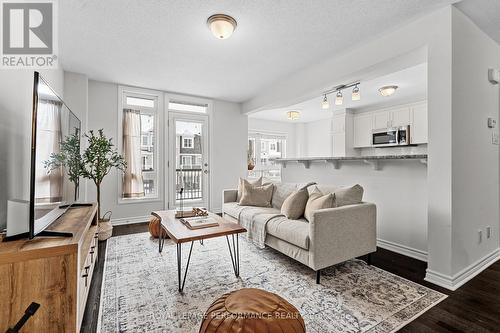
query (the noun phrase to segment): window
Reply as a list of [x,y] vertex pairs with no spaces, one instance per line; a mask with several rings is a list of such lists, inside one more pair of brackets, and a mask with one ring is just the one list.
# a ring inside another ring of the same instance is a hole
[[169,104],[169,108],[170,110],[181,111],[189,112],[202,113],[207,113],[208,106],[206,105],[199,105],[190,103],[176,102],[170,102]]
[[193,148],[193,138],[183,138],[183,148]]
[[181,166],[186,167],[190,167],[192,164],[192,156],[182,156],[181,161]]
[[160,182],[159,178],[158,161],[159,152],[156,147],[157,139],[158,117],[158,102],[160,96],[131,92],[122,90],[122,112],[121,116],[122,128],[122,153],[127,163],[127,167],[123,175],[121,187],[122,199],[127,200],[141,200],[154,199],[158,198],[160,193],[159,186]]
[[252,178],[264,177],[265,178],[276,181],[281,181],[281,165],[273,162],[273,159],[285,157],[286,137],[282,135],[266,134],[251,132],[250,131],[248,141],[247,161],[248,167],[248,176]]

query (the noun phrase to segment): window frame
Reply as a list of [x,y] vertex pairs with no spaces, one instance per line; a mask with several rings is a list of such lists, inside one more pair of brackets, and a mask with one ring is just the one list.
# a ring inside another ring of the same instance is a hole
[[[152,172],[156,173],[155,196],[146,195],[141,198],[122,198],[123,178],[123,174],[117,171],[118,183],[118,204],[132,204],[154,202],[164,202],[165,195],[164,194],[165,189],[163,158],[163,139],[164,135],[163,124],[164,120],[163,113],[163,92],[126,86],[118,86],[118,116],[117,141],[116,143],[119,154],[123,154],[123,108],[129,108],[138,110],[143,114],[151,114],[154,118],[154,138],[152,142],[153,148],[153,171],[142,171],[145,172]],[[127,97],[150,99],[155,101],[155,108],[127,105]],[[142,145],[142,135],[141,133],[141,147]]]
[[[182,148],[190,149],[194,148],[194,138],[188,137],[182,137]],[[188,140],[190,142],[190,146],[186,145],[186,141],[184,140]]]

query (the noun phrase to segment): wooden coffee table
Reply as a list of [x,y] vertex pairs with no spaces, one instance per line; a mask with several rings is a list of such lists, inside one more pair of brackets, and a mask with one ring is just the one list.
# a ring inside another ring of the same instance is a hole
[[[217,220],[218,226],[192,230],[175,218],[175,210],[168,210],[164,211],[156,211],[151,213],[161,220],[160,226],[177,245],[178,292],[183,292],[193,247],[195,241],[199,241],[203,245],[203,240],[213,238],[225,236],[228,244],[229,252],[235,275],[239,278],[239,266],[240,262],[239,257],[239,247],[238,234],[248,231],[237,223],[228,221],[218,215],[209,212],[209,216]],[[183,243],[190,243],[191,243],[185,271],[181,276],[182,259],[181,252]],[[165,240],[163,237],[163,232],[159,232],[159,251],[161,254]],[[230,235],[232,239],[232,248],[229,238]]]

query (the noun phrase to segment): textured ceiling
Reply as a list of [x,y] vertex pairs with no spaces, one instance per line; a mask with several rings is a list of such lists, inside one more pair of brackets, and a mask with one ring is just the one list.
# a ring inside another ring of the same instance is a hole
[[[59,2],[60,24],[60,59],[65,70],[84,73],[93,79],[239,102],[249,99],[276,81],[298,70],[328,57],[333,57],[347,49],[394,29],[417,17],[456,1],[452,0],[408,0],[404,1],[384,0],[358,0],[354,1],[336,0],[256,0],[252,1],[204,0],[151,0],[147,1],[131,0],[65,0]],[[238,28],[229,40],[218,40],[212,36],[205,23],[207,18],[214,13],[225,13],[237,18]]]
[[458,8],[470,18],[481,29],[498,43],[500,44],[500,0],[465,0],[458,3],[456,6]]
[[[268,110],[252,113],[249,117],[254,118],[278,121],[297,122],[309,122],[318,120],[331,118],[332,112],[347,108],[352,109],[355,111],[387,107],[426,99],[427,95],[427,63],[423,63],[406,69],[385,75],[366,81],[362,81],[359,86],[361,95],[361,101],[351,101],[351,95],[352,89],[346,89],[343,93],[344,100],[341,106],[334,105],[335,94],[329,95],[330,107],[329,111],[321,108],[322,96],[319,95],[315,98],[288,107]],[[399,87],[393,96],[385,97],[381,96],[377,89],[387,85],[396,85]],[[297,110],[301,112],[300,119],[293,121],[287,119],[286,112],[292,110]]]

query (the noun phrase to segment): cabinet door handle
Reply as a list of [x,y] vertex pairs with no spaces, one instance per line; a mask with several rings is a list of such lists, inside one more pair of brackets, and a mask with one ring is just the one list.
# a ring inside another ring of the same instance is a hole
[[88,281],[88,273],[86,273],[82,275],[82,278],[85,278],[85,287],[87,287]]

